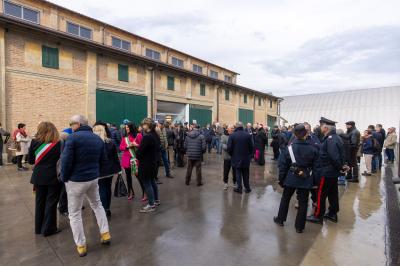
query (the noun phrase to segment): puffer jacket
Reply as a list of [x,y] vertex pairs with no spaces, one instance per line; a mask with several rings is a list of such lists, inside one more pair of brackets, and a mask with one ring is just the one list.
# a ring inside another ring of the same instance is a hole
[[227,150],[227,146],[229,137],[229,135],[225,135],[225,134],[221,136],[222,153],[222,156],[224,160],[231,160],[231,156],[229,154]]
[[61,158],[61,177],[64,182],[72,181],[75,182],[85,182],[97,179],[100,175],[100,166],[107,161],[104,150],[104,143],[99,136],[94,134],[89,126],[82,126],[68,137],[65,143]]
[[200,134],[200,131],[197,129],[195,129],[188,133],[184,143],[184,146],[188,159],[193,160],[201,160],[202,156],[202,155],[206,150],[206,144],[205,140],[204,135]]

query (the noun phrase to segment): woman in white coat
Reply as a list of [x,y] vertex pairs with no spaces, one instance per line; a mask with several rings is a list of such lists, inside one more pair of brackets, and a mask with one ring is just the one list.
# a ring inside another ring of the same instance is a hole
[[31,140],[29,136],[27,135],[26,130],[26,125],[22,123],[20,123],[19,125],[18,123],[18,128],[14,133],[15,140],[16,144],[16,154],[18,171],[25,171],[29,169],[25,167],[22,164],[23,157],[27,155],[28,153]]

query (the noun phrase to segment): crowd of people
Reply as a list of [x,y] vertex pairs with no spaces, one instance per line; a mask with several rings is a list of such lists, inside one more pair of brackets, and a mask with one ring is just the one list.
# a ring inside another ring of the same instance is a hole
[[[186,167],[185,185],[190,185],[193,168],[196,169],[196,186],[203,186],[202,167],[205,153],[210,153],[214,149],[223,158],[223,190],[229,190],[229,175],[231,171],[233,191],[240,194],[251,192],[250,179],[250,166],[252,161],[261,166],[265,164],[265,148],[271,146],[279,171],[278,181],[283,190],[278,213],[273,219],[276,224],[283,226],[286,221],[291,198],[296,191],[297,197],[297,214],[295,224],[296,231],[301,234],[305,228],[306,221],[323,225],[323,219],[338,223],[339,202],[338,197],[338,185],[348,182],[359,182],[359,166],[361,155],[365,157],[366,171],[361,174],[367,177],[379,172],[385,159],[382,155],[384,149],[388,165],[394,162],[394,151],[397,141],[396,129],[392,127],[386,133],[381,124],[369,126],[361,136],[353,121],[346,122],[346,132],[336,129],[334,121],[322,117],[318,126],[313,129],[309,123],[305,122],[286,127],[275,126],[271,129],[261,124],[245,124],[238,122],[234,125],[222,125],[218,123],[201,127],[196,124],[180,123],[172,124],[166,121],[145,118],[139,126],[125,119],[120,127],[100,121],[91,126],[83,115],[75,115],[70,120],[70,126],[60,132],[51,122],[40,122],[33,137],[27,134],[25,124],[18,124],[17,129],[11,134],[0,127],[0,137],[5,136],[7,141],[11,139],[10,149],[15,152],[14,162],[17,166],[18,171],[28,171],[23,163],[24,159],[30,164],[34,165],[31,180],[35,193],[35,233],[49,236],[61,232],[57,225],[57,206],[61,215],[68,217],[79,256],[84,256],[88,253],[82,218],[83,200],[87,199],[96,217],[100,233],[100,243],[108,245],[112,242],[107,217],[111,217],[111,204],[113,177],[125,175],[127,198],[131,202],[136,196],[133,184],[133,176],[137,179],[141,190],[140,199],[144,205],[138,212],[143,213],[155,212],[160,203],[158,184],[163,184],[158,178],[158,169],[162,164],[166,178],[175,178],[172,174],[170,154],[173,150],[173,162],[176,167]],[[312,215],[307,217],[310,193],[312,202]],[[326,212],[326,199],[330,202]]]

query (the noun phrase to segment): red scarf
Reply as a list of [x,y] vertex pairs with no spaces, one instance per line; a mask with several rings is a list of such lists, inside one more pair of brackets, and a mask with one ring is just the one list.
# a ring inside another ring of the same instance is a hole
[[16,140],[16,137],[18,133],[19,133],[25,137],[26,139],[27,135],[26,131],[22,128],[20,129],[16,129],[13,133],[13,140]]

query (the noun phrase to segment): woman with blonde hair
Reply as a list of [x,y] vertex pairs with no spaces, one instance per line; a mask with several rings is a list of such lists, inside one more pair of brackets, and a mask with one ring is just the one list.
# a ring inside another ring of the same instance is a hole
[[112,216],[111,215],[110,207],[111,203],[111,195],[112,177],[121,171],[121,167],[119,161],[117,148],[111,138],[111,133],[108,128],[107,124],[99,121],[95,123],[93,129],[93,133],[99,136],[104,142],[104,151],[107,161],[101,164],[99,181],[98,179],[100,199],[108,217]]
[[49,122],[42,122],[38,125],[36,138],[32,140],[28,153],[29,163],[34,166],[31,181],[35,188],[35,233],[49,236],[60,232],[61,230],[57,228],[57,206],[60,194],[61,184],[57,176],[57,162],[59,161],[61,152],[61,145],[59,139],[59,134],[53,123]]

